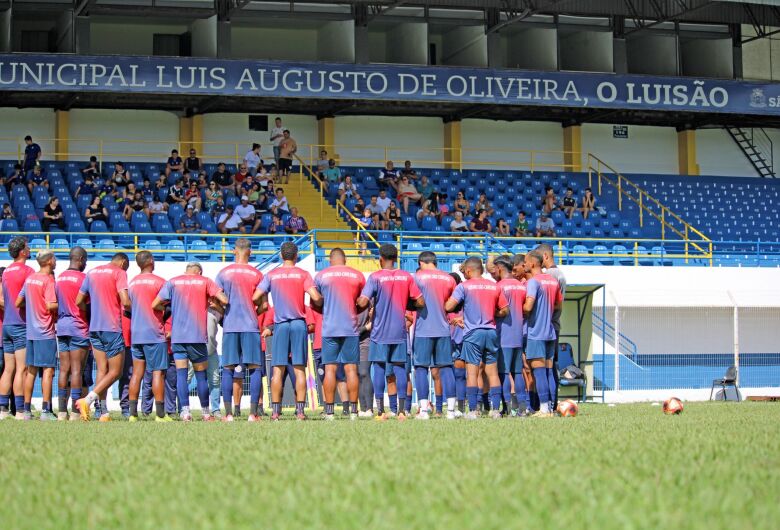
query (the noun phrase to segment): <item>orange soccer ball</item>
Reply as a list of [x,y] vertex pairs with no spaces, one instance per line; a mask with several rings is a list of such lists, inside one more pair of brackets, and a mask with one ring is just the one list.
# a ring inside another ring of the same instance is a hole
[[663,412],[668,415],[681,414],[683,411],[683,405],[680,399],[672,397],[663,402]]
[[559,402],[557,410],[562,417],[573,417],[577,416],[578,412],[578,406],[576,402],[570,399]]

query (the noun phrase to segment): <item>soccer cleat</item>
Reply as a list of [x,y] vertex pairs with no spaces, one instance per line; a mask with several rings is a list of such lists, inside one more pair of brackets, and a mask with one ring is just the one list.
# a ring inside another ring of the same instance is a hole
[[359,412],[358,415],[361,418],[370,418],[374,416],[373,410],[369,409],[369,410]]
[[128,417],[128,422],[138,422],[139,420],[138,416],[132,416],[132,415]]
[[463,415],[456,415],[456,412],[452,411],[448,411],[446,417],[447,420],[455,420],[461,417]]
[[39,419],[41,421],[53,421],[57,419],[55,415],[51,412],[45,411],[40,414]]
[[390,412],[385,412],[386,417],[391,418],[398,416],[396,412],[388,411]]
[[383,422],[387,420],[388,416],[387,417],[387,413],[380,413],[382,414],[378,414],[375,418],[375,420],[379,422]]
[[108,422],[112,421],[111,416],[107,413],[103,414],[102,414],[99,419],[99,422]]
[[553,414],[548,412],[548,413],[538,411],[530,415],[531,418],[552,418]]
[[250,414],[247,418],[247,421],[250,422],[259,422],[261,421],[260,417],[254,414]]
[[156,415],[154,421],[157,422],[166,422],[164,423],[170,422],[174,422],[174,419],[171,417],[166,415],[166,416],[161,417],[157,416]]
[[489,417],[492,419],[501,419],[502,417],[502,413],[498,410],[493,410],[489,413]]
[[0,421],[1,421],[9,417],[10,417],[10,412],[6,410],[2,410],[4,411],[0,411]]
[[67,421],[68,419],[68,412],[63,412],[58,412],[57,417],[57,421]]
[[76,407],[78,408],[81,419],[88,422],[91,418],[91,410],[88,402],[86,398],[82,398],[76,401]]
[[400,422],[405,422],[408,417],[406,413],[402,412],[400,412],[397,416],[397,420]]
[[180,415],[180,417],[181,421],[186,422],[192,422],[192,416],[189,412],[183,411]]
[[234,421],[234,417],[232,414],[228,414],[224,416],[223,415],[222,422],[232,422]]
[[79,421],[81,420],[80,415],[78,412],[73,412],[72,410],[69,414],[69,421]]
[[355,421],[358,420],[359,417],[357,413],[350,413],[349,418],[351,421]]
[[281,416],[280,413],[276,412],[274,412],[271,416],[271,421],[279,421]]
[[212,422],[217,421],[215,416],[211,414],[203,414],[201,420],[204,422]]
[[296,413],[296,419],[299,421],[305,421],[307,418],[308,417],[304,414],[306,413]]
[[476,411],[470,411],[465,415],[465,419],[470,420],[476,420],[480,419],[480,413]]
[[29,421],[33,420],[33,417],[31,412],[26,411],[22,413],[21,418],[19,418],[19,413],[17,413],[17,419],[19,419],[22,421]]
[[325,414],[322,418],[326,421],[334,421],[335,419],[335,415],[333,414]]
[[[415,417],[415,419],[420,420],[429,420],[430,416],[428,412],[424,411],[420,411]],[[400,421],[400,416],[399,419]]]

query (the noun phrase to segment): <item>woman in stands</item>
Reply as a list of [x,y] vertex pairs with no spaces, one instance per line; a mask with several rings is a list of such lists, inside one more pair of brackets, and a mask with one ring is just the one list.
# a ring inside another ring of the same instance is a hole
[[124,189],[130,183],[130,179],[127,170],[124,169],[123,163],[119,161],[115,163],[115,169],[111,177],[111,182],[116,189],[121,193]]
[[596,202],[595,197],[592,193],[591,188],[585,188],[582,200],[582,206],[580,210],[582,213],[584,219],[587,219],[590,212],[594,211]]
[[488,219],[487,212],[484,210],[480,210],[477,217],[472,219],[470,223],[469,228],[471,232],[482,232],[487,233],[491,232],[491,224]]
[[100,221],[107,222],[108,213],[105,207],[103,207],[100,196],[97,196],[93,198],[91,205],[86,208],[85,217],[88,227],[90,227],[94,221]]
[[44,207],[43,212],[42,227],[45,232],[49,232],[51,225],[56,225],[59,229],[63,230],[65,229],[64,214],[57,197],[52,197],[47,205]]
[[470,214],[471,210],[471,206],[469,202],[465,197],[465,190],[461,190],[457,192],[456,198],[453,204],[453,212],[461,212],[464,218]]
[[89,176],[95,179],[100,178],[100,169],[97,161],[97,157],[93,155],[90,158],[89,162],[87,166],[81,169],[82,176],[86,179]]
[[217,203],[217,200],[221,197],[223,197],[222,193],[218,187],[216,182],[212,180],[209,184],[204,196],[205,198],[205,211],[211,212],[213,208]]
[[420,200],[421,196],[414,184],[410,180],[408,176],[402,176],[397,188],[397,199],[402,202],[404,214],[409,214],[409,201],[416,202]]
[[497,222],[496,230],[495,232],[498,237],[507,237],[511,236],[510,228],[509,225],[504,218],[500,218]]
[[395,201],[392,201],[389,206],[384,215],[386,220],[389,227],[393,227],[396,220],[400,220],[401,216],[400,211],[396,205]]
[[486,210],[488,217],[493,215],[494,211],[490,203],[487,198],[485,193],[481,193],[478,200],[474,206],[475,215],[478,215],[479,210]]
[[140,191],[136,191],[131,199],[129,196],[125,201],[125,206],[122,214],[127,221],[131,220],[133,213],[141,211],[145,213],[148,218],[149,212],[144,198]]

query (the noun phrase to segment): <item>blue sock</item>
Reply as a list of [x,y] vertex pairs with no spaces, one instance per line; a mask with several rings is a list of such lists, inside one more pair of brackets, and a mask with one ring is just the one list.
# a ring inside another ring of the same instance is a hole
[[207,377],[207,373],[205,369],[201,371],[195,371],[195,376],[196,382],[197,392],[202,410],[207,411],[209,410],[209,391]]
[[441,394],[436,394],[436,412],[438,413],[442,413],[443,409],[443,395]]
[[[456,397],[456,381],[453,368],[448,366],[440,368],[440,377],[444,398],[452,398]],[[465,393],[465,386],[464,391]]]
[[501,408],[502,388],[500,385],[495,387],[491,387],[489,391],[489,397],[491,404],[491,409],[497,411]]
[[10,403],[10,394],[6,394],[4,395],[0,395],[0,407],[3,407],[8,408],[8,407]]
[[24,397],[22,396],[15,396],[14,398],[15,406],[17,411],[23,411],[24,409]]
[[536,411],[540,410],[540,402],[538,392],[535,390],[529,392],[529,405],[531,410]]
[[533,371],[540,405],[547,405],[550,400],[550,396],[548,383],[547,370],[546,368],[534,368]]
[[389,395],[389,403],[390,409],[392,413],[397,413],[398,411],[398,405],[397,394],[391,394],[393,395]]
[[[250,387],[250,404],[253,404],[255,408],[259,401],[262,391],[262,371],[258,368],[250,368],[248,371]],[[250,407],[251,410],[254,407]]]
[[225,410],[226,415],[232,415],[233,385],[233,369],[225,367],[222,370],[221,389]]
[[26,413],[31,413],[31,403],[29,402],[23,402],[23,411]]
[[50,402],[45,402],[45,400],[42,404],[42,411],[45,412],[50,412],[52,411]]
[[58,398],[67,399],[69,390],[68,388],[58,388]]
[[378,403],[383,401],[386,384],[386,367],[384,363],[372,362],[373,372],[372,380],[374,391],[374,396]]
[[469,410],[474,413],[477,409],[479,391],[478,387],[466,387],[465,392],[468,400]]
[[[453,368],[453,371],[455,383],[455,392],[457,400],[461,401],[466,399],[466,368]],[[442,384],[444,385],[444,381]]]
[[189,397],[187,377],[188,375],[188,368],[176,368],[177,384],[177,396],[181,406],[184,407],[189,407]]
[[418,400],[423,399],[429,399],[430,391],[428,375],[428,367],[414,367],[414,374],[415,388],[416,386]]
[[395,376],[398,393],[403,396],[406,394],[407,382],[407,373],[405,365],[393,364],[392,369],[393,375]]
[[529,396],[524,377],[520,374],[514,374],[515,388],[515,392],[518,403],[518,407],[521,412],[526,410],[529,406]]
[[549,400],[550,404],[550,410],[553,411],[553,405],[557,399],[557,383],[554,376],[555,370],[554,368],[547,368],[548,378],[548,383],[550,398]]
[[414,394],[410,393],[406,395],[406,399],[404,405],[404,409],[407,414],[411,412],[413,395]]

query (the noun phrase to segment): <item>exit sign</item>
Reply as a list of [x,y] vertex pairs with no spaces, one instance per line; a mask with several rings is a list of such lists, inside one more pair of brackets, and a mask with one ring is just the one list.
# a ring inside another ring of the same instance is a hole
[[628,126],[624,125],[614,125],[613,128],[613,138],[626,139],[628,138]]

